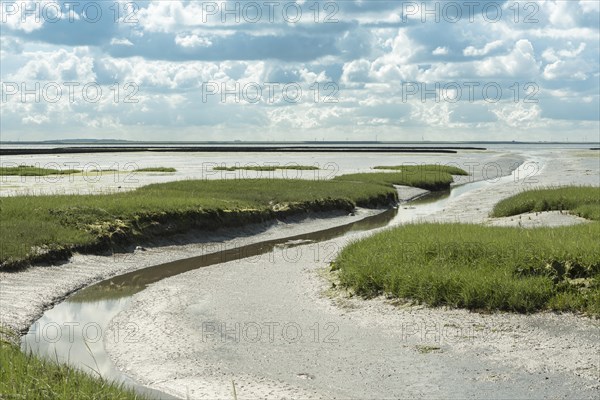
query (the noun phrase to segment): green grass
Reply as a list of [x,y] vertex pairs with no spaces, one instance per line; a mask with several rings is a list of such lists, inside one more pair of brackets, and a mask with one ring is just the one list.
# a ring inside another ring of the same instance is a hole
[[447,173],[453,175],[465,176],[470,175],[466,171],[458,167],[436,164],[425,164],[421,165],[410,165],[388,166],[376,166],[372,168],[382,170],[393,170],[400,171],[409,169],[418,171],[420,169],[425,170],[430,172],[428,173],[436,173],[434,172]]
[[439,352],[441,349],[442,348],[438,346],[428,345],[417,345],[416,348],[419,353],[424,354],[428,354],[434,352]]
[[[446,306],[480,310],[501,310],[526,313],[544,310],[573,311],[600,317],[600,221],[568,227],[527,229],[512,227],[492,227],[467,224],[429,224],[409,225],[391,229],[352,244],[344,249],[332,265],[338,270],[341,284],[352,289],[358,294],[369,297],[381,294],[435,306]],[[500,216],[537,210],[574,208],[595,220],[600,212],[600,204],[597,200],[598,188],[585,188],[573,187],[525,192],[499,203],[493,214]]]
[[[59,364],[24,353],[14,344],[9,341],[0,338],[0,398],[21,399],[118,399],[126,400],[143,398],[132,391],[98,377],[94,377],[64,364]],[[10,335],[3,329],[3,336]]]
[[450,188],[450,185],[453,181],[453,177],[448,173],[440,171],[423,169],[417,167],[410,168],[397,172],[360,173],[337,176],[332,180],[347,182],[353,182],[359,185],[363,182],[369,182],[385,186],[400,185],[411,186],[433,191],[446,190]]
[[284,166],[235,166],[231,167],[219,166],[213,168],[213,170],[220,171],[233,171],[240,170],[261,171],[265,171],[288,170],[319,170],[319,168],[315,166],[295,165],[288,165]]
[[193,228],[209,229],[228,224],[242,224],[246,222],[259,222],[273,217],[273,213],[289,210],[308,211],[339,209],[351,210],[356,204],[365,206],[388,203],[396,198],[395,189],[367,183],[359,187],[343,182],[292,180],[258,179],[254,180],[210,180],[182,181],[150,185],[129,192],[98,195],[21,196],[0,198],[0,234],[3,239],[0,245],[0,261],[12,263],[25,259],[36,260],[36,254],[72,247],[83,249],[108,241],[117,242],[125,237],[136,237],[148,232],[156,232],[161,235]]
[[[0,167],[0,176],[37,176],[60,175],[66,175],[79,173],[83,173],[84,171],[73,169],[63,169],[65,170],[44,168],[33,166],[24,166],[10,167]],[[176,172],[176,168],[164,167],[149,167],[147,168],[139,168],[131,172]],[[108,169],[102,170],[94,169],[86,172],[90,173],[116,172],[118,170],[112,169]]]
[[568,211],[579,216],[596,221],[600,220],[600,187],[578,186],[571,186],[567,187],[539,189],[526,191],[501,201],[495,206],[491,214],[494,217],[505,217],[530,212],[539,212],[555,210],[561,210]]
[[168,167],[148,167],[146,168],[142,168],[136,169],[132,172],[174,172],[178,171],[174,168]]
[[24,166],[10,167],[0,167],[0,176],[37,176],[60,175],[65,175],[77,173],[81,172],[80,170],[68,169],[63,170],[43,168],[34,166]]
[[355,206],[372,207],[387,205],[397,200],[397,193],[391,184],[404,184],[435,189],[447,188],[452,179],[450,175],[425,177],[426,171],[419,173],[380,173],[343,176],[330,180],[317,181],[280,179],[202,180],[181,181],[149,185],[133,191],[112,194],[90,195],[17,196],[0,198],[0,238],[0,262],[4,268],[11,269],[23,267],[30,263],[68,258],[72,251],[95,252],[113,245],[139,241],[155,235],[167,235],[192,229],[212,229],[228,226],[235,226],[272,219],[277,215],[282,216],[310,211],[352,210]]

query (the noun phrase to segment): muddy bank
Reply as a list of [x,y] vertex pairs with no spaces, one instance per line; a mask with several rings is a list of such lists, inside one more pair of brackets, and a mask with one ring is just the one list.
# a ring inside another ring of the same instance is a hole
[[[239,398],[479,398],[485,396],[496,398],[596,398],[600,389],[600,328],[598,321],[570,314],[543,313],[532,315],[497,313],[488,315],[456,310],[399,305],[382,298],[367,301],[350,296],[334,287],[335,276],[329,272],[328,264],[346,243],[374,233],[370,231],[319,243],[295,247],[293,257],[282,248],[258,260],[241,260],[199,269],[157,282],[134,296],[129,308],[112,319],[111,330],[131,322],[140,327],[132,343],[105,340],[105,348],[118,367],[141,383],[182,398],[229,398],[234,380]],[[418,221],[442,221],[518,225],[516,221],[490,219],[488,215],[496,201],[529,188],[570,184],[597,184],[598,171],[589,169],[588,160],[536,154],[541,169],[530,179],[504,179],[448,200],[441,209],[419,217]],[[542,212],[535,222],[545,225],[573,223],[573,217]],[[411,209],[400,209],[398,223],[406,222]]]
[[[50,265],[36,265],[17,272],[0,271],[0,325],[6,326],[17,332],[26,333],[32,323],[40,317],[45,310],[62,301],[77,290],[114,276],[118,276],[134,271],[178,260],[203,256],[217,251],[237,248],[255,243],[329,229],[356,222],[375,215],[383,213],[387,209],[371,209],[357,208],[351,213],[339,211],[304,213],[289,216],[285,219],[273,219],[260,223],[248,224],[238,228],[221,228],[210,232],[197,230],[185,233],[175,234],[165,238],[155,237],[140,248],[132,248],[128,251],[100,255],[76,253],[67,261]],[[397,186],[398,201],[405,202],[428,193],[421,189],[411,187]]]
[[[98,225],[94,242],[83,245],[54,245],[50,248],[43,248],[31,253],[24,259],[8,259],[0,264],[0,271],[13,272],[38,264],[54,264],[69,260],[74,253],[104,255],[108,253],[130,251],[137,245],[149,245],[154,240],[192,232],[191,237],[201,234],[209,235],[212,231],[222,228],[236,229],[246,225],[263,224],[273,221],[289,219],[300,219],[315,213],[335,213],[348,214],[357,206],[348,200],[338,199],[321,199],[307,202],[291,204],[279,209],[231,210],[196,210],[149,213],[138,215],[128,220],[117,219]],[[368,199],[360,205],[372,208],[389,207],[397,203],[398,198],[395,193],[388,196],[382,195]]]
[[352,222],[384,211],[373,209],[357,209],[353,216],[343,212],[326,212],[288,218],[284,220],[275,220],[234,229],[218,229],[212,232],[195,232],[176,235],[166,239],[159,239],[146,243],[146,247],[128,252],[105,255],[75,254],[67,261],[59,264],[44,266],[33,266],[18,272],[0,272],[0,323],[22,333],[26,332],[32,322],[41,315],[44,310],[59,302],[72,293],[81,288],[113,276],[179,259],[201,256],[217,249],[233,248],[261,241],[329,228]]

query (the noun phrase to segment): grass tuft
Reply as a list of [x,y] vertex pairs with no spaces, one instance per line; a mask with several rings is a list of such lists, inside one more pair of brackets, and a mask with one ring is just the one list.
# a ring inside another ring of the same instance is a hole
[[64,169],[66,170],[43,168],[34,166],[30,166],[22,165],[23,166],[9,167],[0,167],[0,176],[37,176],[60,175],[67,175],[71,174],[80,173],[80,170],[70,169]]
[[385,186],[400,185],[416,187],[432,191],[448,190],[453,180],[453,176],[445,172],[422,170],[415,169],[413,170],[403,170],[399,172],[360,173],[337,176],[333,180],[344,182],[354,183],[358,185],[367,182]]
[[494,208],[491,214],[494,217],[503,217],[516,215],[531,212],[539,212],[557,210],[568,211],[576,215],[589,219],[599,221],[600,219],[600,187],[578,186],[570,186],[566,187],[539,189],[523,192],[499,202]]
[[136,169],[132,172],[169,172],[169,173],[178,171],[174,168],[168,167],[148,167],[146,168],[142,168]]
[[285,166],[235,166],[231,167],[219,166],[213,168],[213,170],[218,171],[234,171],[238,170],[261,171],[268,171],[270,172],[278,170],[319,170],[319,168],[315,166],[295,165],[287,165]]
[[[384,294],[403,299],[410,299],[433,306],[446,306],[480,310],[500,310],[527,313],[543,310],[573,311],[600,317],[600,221],[591,223],[565,227],[524,229],[513,227],[493,227],[468,224],[413,224],[391,229],[352,244],[344,249],[333,264],[340,272],[341,283],[358,294],[368,297]],[[584,208],[594,219],[600,212],[600,203],[597,199],[598,188],[562,188],[549,190],[526,192],[499,203],[494,215],[514,215],[519,212],[573,207],[575,211]]]
[[407,170],[420,171],[418,170],[428,171],[428,173],[447,173],[453,175],[461,176],[465,176],[469,175],[468,172],[458,167],[438,164],[425,164],[421,165],[410,165],[388,166],[376,166],[372,168],[382,170],[393,170],[398,171]]

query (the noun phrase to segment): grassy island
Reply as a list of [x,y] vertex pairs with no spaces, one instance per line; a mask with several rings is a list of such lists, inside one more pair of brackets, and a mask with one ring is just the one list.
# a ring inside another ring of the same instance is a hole
[[590,219],[591,223],[555,228],[492,227],[468,224],[415,224],[394,228],[352,244],[342,251],[332,267],[337,270],[342,284],[363,296],[370,297],[382,294],[434,306],[446,306],[488,311],[499,310],[527,313],[544,310],[569,311],[580,312],[600,316],[600,206],[600,187],[565,187],[524,192],[498,203],[491,214],[495,217],[516,215],[526,212],[561,210]]

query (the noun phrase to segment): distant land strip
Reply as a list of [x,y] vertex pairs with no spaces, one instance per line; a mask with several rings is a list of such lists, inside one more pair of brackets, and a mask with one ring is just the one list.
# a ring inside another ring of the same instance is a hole
[[115,147],[97,146],[81,147],[36,148],[0,148],[0,155],[58,154],[92,153],[151,152],[255,152],[259,153],[266,152],[332,152],[357,153],[457,153],[457,150],[486,150],[486,148],[476,147],[403,147],[389,146],[357,147],[333,146],[329,147],[323,146],[318,147],[314,146],[211,146],[186,147],[148,146],[141,147],[119,146]]

